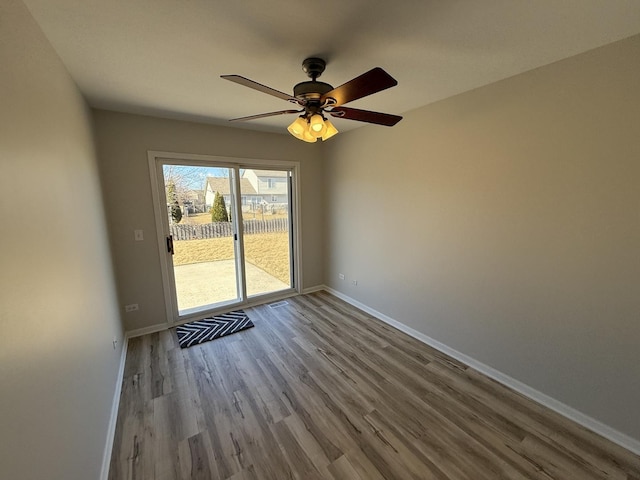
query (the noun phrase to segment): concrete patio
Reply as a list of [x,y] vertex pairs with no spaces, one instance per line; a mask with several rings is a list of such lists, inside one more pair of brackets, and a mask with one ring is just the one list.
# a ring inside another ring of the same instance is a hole
[[[236,283],[235,260],[222,260],[221,261],[196,263],[174,267],[177,294],[179,310],[183,310],[201,306],[235,299],[238,297]],[[245,263],[247,291],[248,296],[277,291],[289,288],[288,285],[253,264]]]

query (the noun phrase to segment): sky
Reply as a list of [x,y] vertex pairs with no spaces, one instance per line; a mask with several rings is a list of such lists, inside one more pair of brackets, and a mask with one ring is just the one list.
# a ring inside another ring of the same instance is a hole
[[[221,177],[228,178],[230,175],[230,169],[218,167],[179,165],[163,165],[163,171],[166,184],[171,178],[175,179],[176,183],[181,183],[186,188],[196,190],[200,190],[204,189],[205,183],[207,177]],[[239,173],[242,175],[244,170],[242,168]]]

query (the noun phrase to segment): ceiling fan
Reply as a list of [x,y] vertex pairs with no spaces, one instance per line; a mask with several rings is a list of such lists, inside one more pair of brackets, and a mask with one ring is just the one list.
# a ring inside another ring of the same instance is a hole
[[397,81],[381,68],[377,67],[335,88],[329,84],[316,80],[325,71],[326,63],[322,58],[306,58],[302,64],[302,69],[311,79],[294,86],[292,95],[279,91],[238,75],[221,75],[222,78],[291,102],[303,108],[298,110],[291,109],[231,119],[230,121],[245,121],[286,114],[300,113],[301,115],[288,127],[288,131],[297,138],[309,142],[316,142],[318,138],[326,140],[339,132],[326,117],[325,113],[334,117],[387,126],[393,126],[401,120],[401,116],[346,107],[342,105],[397,85]]

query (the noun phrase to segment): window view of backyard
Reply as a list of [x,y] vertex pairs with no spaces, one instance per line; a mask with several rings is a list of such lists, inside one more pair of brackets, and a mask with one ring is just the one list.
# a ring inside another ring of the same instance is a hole
[[[170,232],[174,247],[173,263],[179,312],[239,299],[236,254],[234,236],[237,232],[234,223],[233,170],[225,168],[172,165],[164,165],[163,170]],[[240,192],[242,208],[238,216],[243,226],[245,282],[248,297],[281,290],[291,287],[288,171],[256,170],[240,170]]]

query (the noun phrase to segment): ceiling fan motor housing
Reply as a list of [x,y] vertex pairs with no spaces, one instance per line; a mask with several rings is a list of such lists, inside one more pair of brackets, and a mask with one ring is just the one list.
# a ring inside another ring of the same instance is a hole
[[324,71],[326,67],[326,61],[320,58],[312,57],[313,58],[308,58],[303,61],[302,66],[303,71],[313,80],[316,80]]
[[294,97],[303,100],[310,100],[319,99],[323,95],[333,90],[333,87],[329,84],[323,82],[313,81],[307,81],[296,84],[294,88]]
[[304,60],[302,64],[302,70],[313,80],[299,83],[294,88],[294,97],[303,102],[307,106],[319,106],[319,101],[322,96],[333,89],[331,85],[315,80],[322,74],[326,67],[326,62],[320,58],[312,57]]

